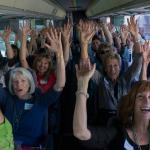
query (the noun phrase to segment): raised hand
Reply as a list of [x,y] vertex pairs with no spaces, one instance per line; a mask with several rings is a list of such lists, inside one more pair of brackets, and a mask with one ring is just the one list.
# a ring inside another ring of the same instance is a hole
[[50,44],[45,43],[45,46],[51,51],[56,53],[57,54],[62,53],[62,47],[61,36],[61,32],[57,32],[57,30],[55,29],[50,28],[52,29],[48,30],[50,31],[46,33],[47,39],[48,39]]
[[150,60],[150,41],[145,41],[144,45],[141,46],[141,49],[144,63],[145,63],[149,64]]
[[122,25],[120,29],[121,33],[120,31],[121,35],[121,38],[123,43],[126,44],[126,42],[129,32],[128,31],[128,27],[126,25]]
[[7,28],[6,26],[3,33],[0,33],[1,38],[5,41],[3,42],[9,42],[10,36],[10,35],[12,31],[11,27],[7,26]]
[[31,33],[32,30],[31,29],[29,24],[27,23],[25,24],[21,27],[23,37],[24,36],[26,36]]
[[91,40],[94,35],[96,31],[96,28],[94,22],[90,21],[86,21],[80,20],[78,25],[78,29],[80,33],[80,40],[81,44],[88,44],[90,40]]
[[139,29],[137,24],[137,20],[135,20],[135,16],[131,16],[130,19],[127,19],[128,25],[129,30],[134,37],[137,37],[138,35]]
[[63,28],[60,29],[60,30],[62,34],[62,38],[65,40],[69,41],[72,27],[72,25],[69,19],[68,20],[67,24],[64,24]]
[[109,30],[111,32],[109,33],[114,33],[116,30],[115,26],[111,23],[109,23],[106,25],[104,22],[104,26],[107,26]]

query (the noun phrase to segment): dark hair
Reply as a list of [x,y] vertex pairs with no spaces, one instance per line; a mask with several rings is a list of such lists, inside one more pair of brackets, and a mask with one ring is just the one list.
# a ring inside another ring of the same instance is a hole
[[138,81],[129,92],[127,95],[123,96],[120,102],[119,108],[118,110],[118,114],[119,118],[124,126],[124,127],[128,128],[132,127],[134,118],[134,110],[136,98],[137,94],[144,91],[150,91],[150,81],[146,81],[142,80],[144,81]]
[[15,56],[18,60],[19,58],[19,47],[18,49],[17,45],[13,44],[11,44],[11,46],[14,52],[16,52],[16,56]]
[[99,39],[98,35],[95,34],[92,39],[92,41],[97,40],[101,41],[100,40],[100,37]]

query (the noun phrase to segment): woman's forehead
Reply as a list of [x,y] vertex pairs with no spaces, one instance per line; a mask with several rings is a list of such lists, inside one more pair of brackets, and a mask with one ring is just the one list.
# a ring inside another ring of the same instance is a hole
[[27,79],[27,77],[20,72],[16,72],[14,78],[13,76],[13,80],[16,80],[19,79],[17,80],[22,79]]
[[139,95],[150,94],[150,90],[146,90],[142,91],[140,91],[136,94]]
[[137,93],[148,92],[150,92],[150,84],[144,84],[146,85],[143,84],[138,88]]

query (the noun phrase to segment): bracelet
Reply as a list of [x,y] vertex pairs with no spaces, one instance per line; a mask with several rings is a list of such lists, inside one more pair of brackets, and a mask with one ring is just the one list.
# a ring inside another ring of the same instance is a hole
[[135,43],[139,43],[140,41],[140,39],[136,40],[135,39]]
[[89,94],[87,93],[85,93],[81,91],[77,91],[76,93],[76,97],[78,95],[82,95],[86,97],[88,99],[89,98]]

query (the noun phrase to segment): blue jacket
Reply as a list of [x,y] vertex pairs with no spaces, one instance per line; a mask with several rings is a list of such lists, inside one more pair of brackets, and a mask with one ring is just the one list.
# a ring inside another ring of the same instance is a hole
[[5,115],[12,125],[14,137],[14,141],[17,143],[31,146],[38,145],[43,143],[43,139],[45,139],[47,132],[47,118],[48,106],[51,105],[56,102],[61,92],[57,92],[52,89],[53,90],[50,90],[44,94],[43,95],[40,91],[36,90],[31,99],[24,100],[18,99],[15,95],[11,95],[7,89],[4,89],[0,88],[0,104],[3,111],[4,111],[4,115]]

